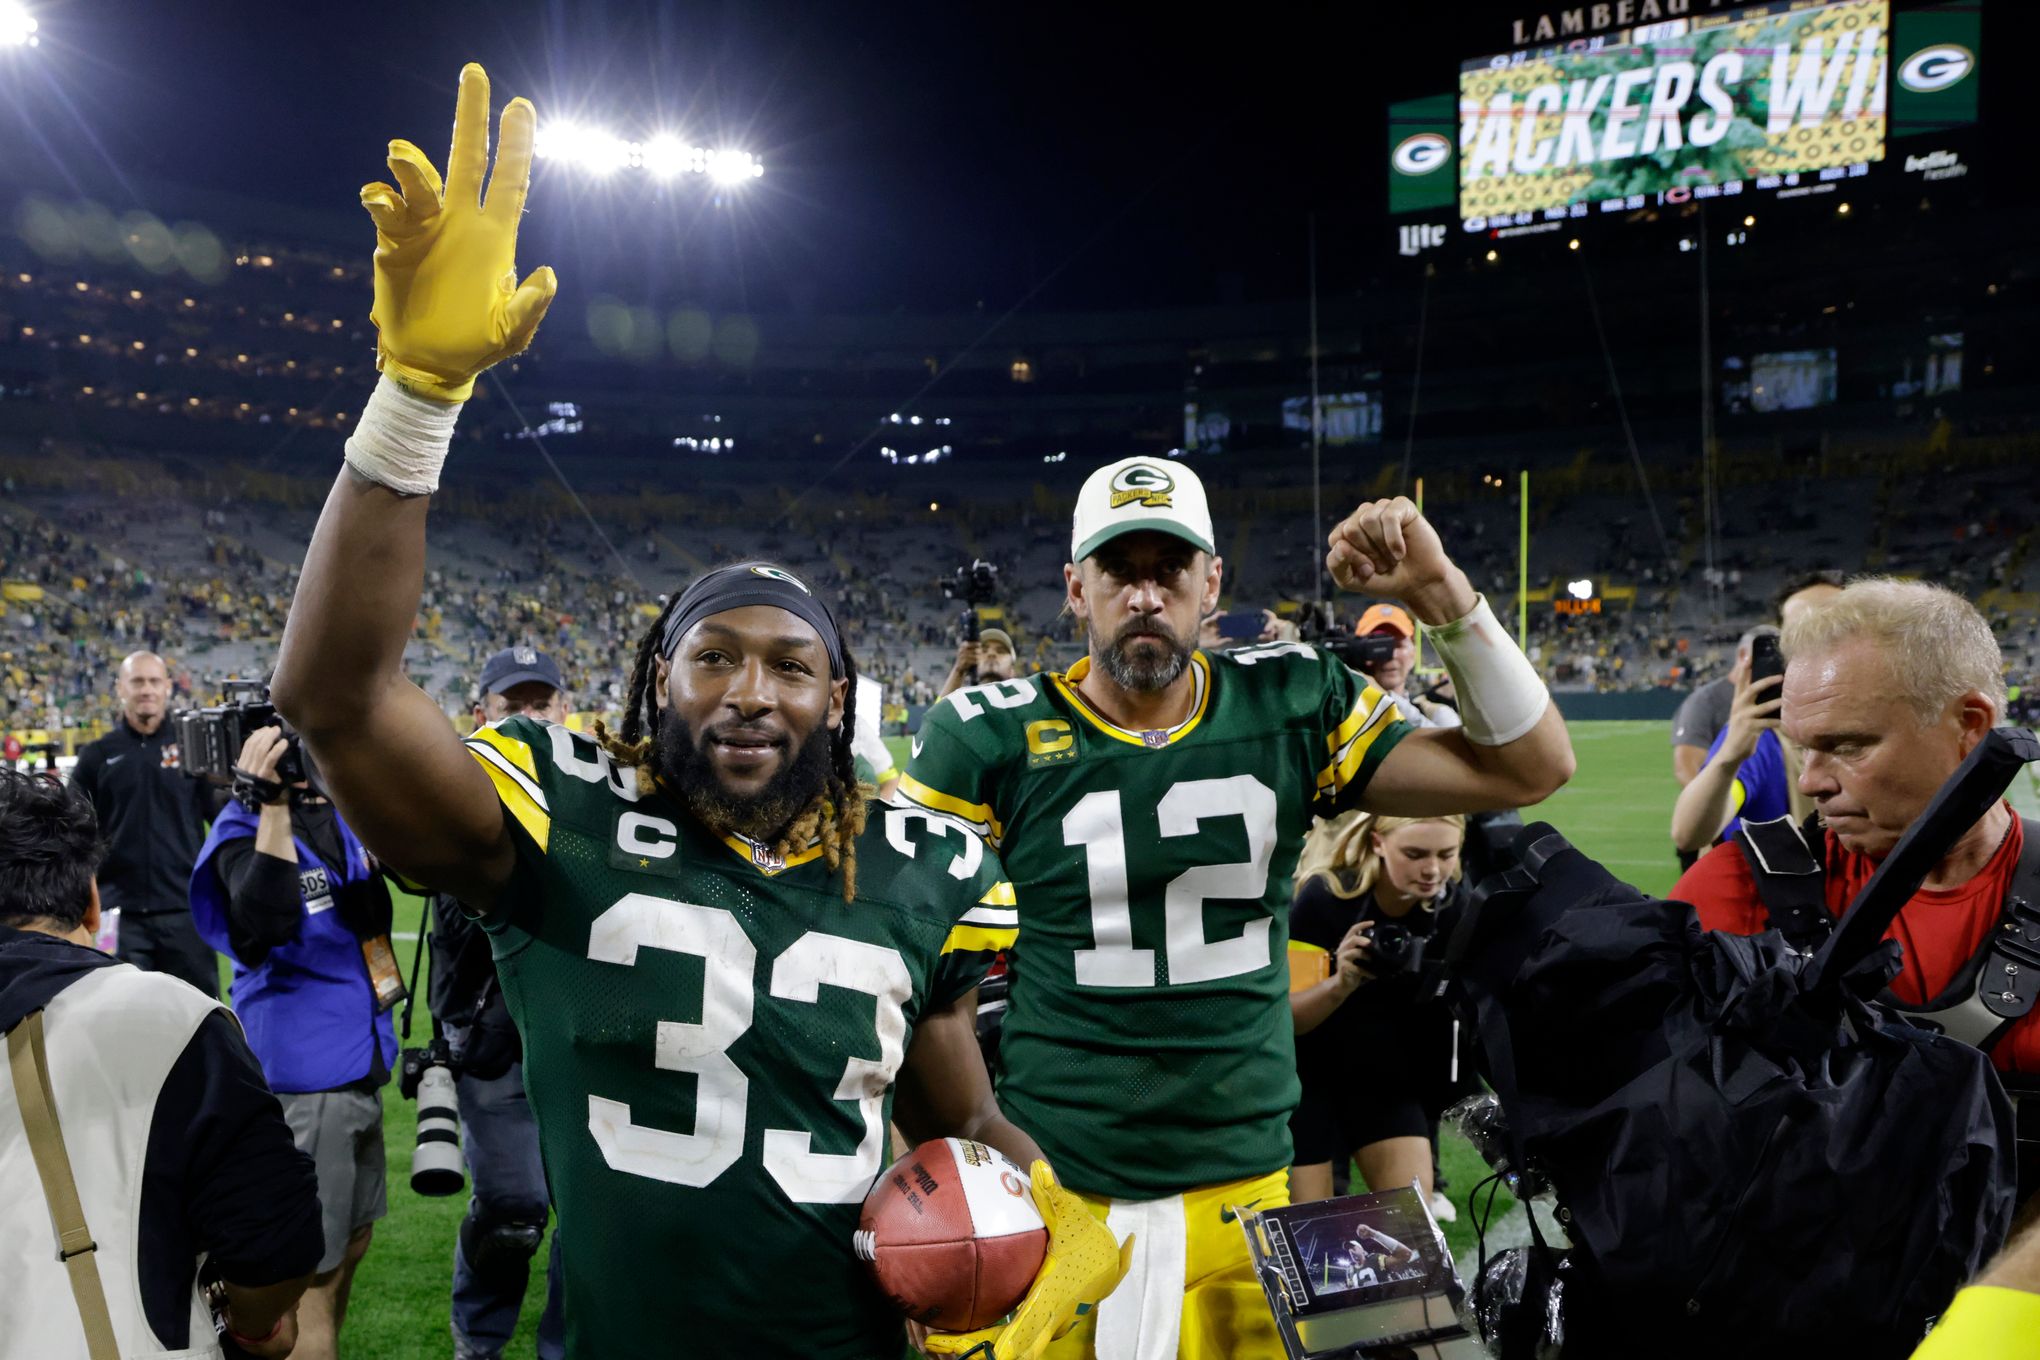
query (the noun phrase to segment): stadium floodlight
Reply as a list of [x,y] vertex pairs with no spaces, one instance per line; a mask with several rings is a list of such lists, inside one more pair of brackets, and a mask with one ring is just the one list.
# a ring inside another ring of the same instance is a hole
[[0,48],[34,47],[39,45],[39,23],[26,7],[16,0],[0,0]]
[[643,169],[659,180],[670,179],[688,170],[691,150],[681,139],[667,132],[655,135],[643,144],[640,160]]
[[763,175],[763,167],[756,157],[747,152],[731,149],[720,149],[710,153],[707,159],[707,172],[712,180],[721,185],[733,185]]
[[670,132],[657,132],[645,141],[633,140],[595,124],[560,119],[540,124],[534,149],[537,158],[562,162],[599,176],[626,169],[641,170],[664,182],[684,174],[700,174],[725,187],[763,176],[763,165],[754,154],[739,150],[710,148],[689,144]]
[[537,133],[534,149],[537,158],[561,161],[597,175],[606,174],[625,167],[632,162],[632,144],[605,128],[572,122],[542,124]]

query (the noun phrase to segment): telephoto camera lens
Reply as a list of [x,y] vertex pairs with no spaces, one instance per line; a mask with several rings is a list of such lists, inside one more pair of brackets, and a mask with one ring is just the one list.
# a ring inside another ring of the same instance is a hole
[[464,1164],[459,1141],[459,1121],[453,1075],[443,1063],[432,1063],[424,1067],[417,1082],[418,1132],[411,1177],[412,1190],[422,1195],[439,1197],[459,1194],[465,1186]]

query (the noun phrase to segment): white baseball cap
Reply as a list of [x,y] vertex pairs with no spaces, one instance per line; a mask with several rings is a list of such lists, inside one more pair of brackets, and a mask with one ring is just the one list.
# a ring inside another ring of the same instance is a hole
[[1205,552],[1215,554],[1212,525],[1205,491],[1198,476],[1185,464],[1165,458],[1135,456],[1098,468],[1088,476],[1077,498],[1072,535],[1072,562],[1080,562],[1113,538],[1132,531],[1153,530],[1170,534]]

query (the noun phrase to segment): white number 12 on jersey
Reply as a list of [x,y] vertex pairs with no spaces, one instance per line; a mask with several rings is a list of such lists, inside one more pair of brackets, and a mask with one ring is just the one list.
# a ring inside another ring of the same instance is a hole
[[[1172,786],[1155,808],[1162,838],[1196,835],[1202,821],[1231,816],[1243,818],[1249,842],[1248,860],[1188,868],[1169,883],[1164,896],[1166,962],[1171,983],[1204,982],[1253,972],[1270,964],[1272,916],[1249,920],[1239,935],[1216,941],[1205,939],[1203,908],[1208,898],[1258,900],[1264,895],[1276,831],[1276,797],[1258,778],[1243,774],[1227,778],[1185,781]],[[1101,987],[1149,987],[1157,985],[1156,950],[1133,947],[1127,851],[1120,791],[1110,790],[1086,794],[1063,819],[1064,844],[1086,850],[1095,947],[1075,951],[1075,979],[1079,985]]]

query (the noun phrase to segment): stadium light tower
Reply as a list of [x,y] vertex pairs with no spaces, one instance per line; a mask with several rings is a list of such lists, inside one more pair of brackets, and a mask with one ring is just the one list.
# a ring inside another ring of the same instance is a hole
[[661,131],[642,141],[628,139],[600,125],[567,120],[541,122],[534,147],[538,159],[558,161],[599,177],[624,169],[644,171],[661,182],[696,173],[725,188],[763,176],[764,166],[754,154],[742,150],[691,145],[673,133]]
[[0,48],[34,47],[39,45],[39,22],[19,0],[0,0]]

